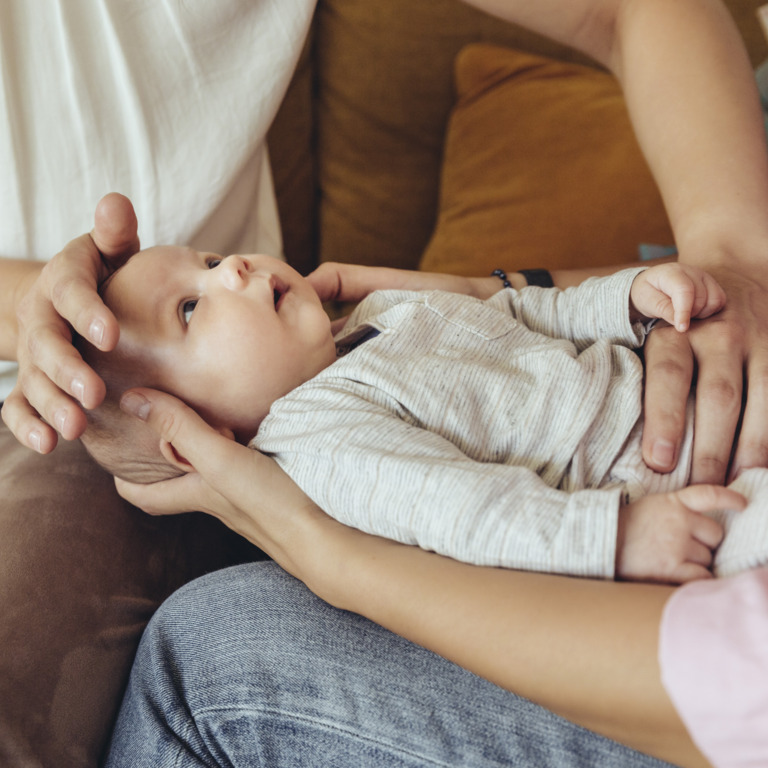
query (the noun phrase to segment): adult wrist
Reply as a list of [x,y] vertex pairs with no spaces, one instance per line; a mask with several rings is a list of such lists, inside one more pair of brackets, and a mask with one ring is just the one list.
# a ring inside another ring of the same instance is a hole
[[538,269],[522,269],[518,271],[525,279],[528,286],[536,286],[549,288],[554,287],[554,282],[551,273],[546,269],[536,268]]

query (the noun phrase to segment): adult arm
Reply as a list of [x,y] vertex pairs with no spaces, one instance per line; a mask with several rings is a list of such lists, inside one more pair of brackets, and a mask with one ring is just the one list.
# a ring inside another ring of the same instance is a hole
[[730,16],[719,0],[576,0],[570,3],[548,0],[530,4],[521,0],[467,0],[475,6],[579,48],[610,68],[621,82],[638,139],[663,196],[682,261],[693,262],[711,272],[726,290],[729,305],[721,315],[697,324],[684,339],[663,328],[654,333],[646,351],[647,380],[644,455],[650,466],[666,472],[676,464],[684,424],[685,404],[695,370],[697,385],[696,430],[692,476],[697,482],[724,482],[740,413],[745,376],[748,382],[746,408],[730,475],[747,466],[768,466],[768,305],[766,301],[765,253],[768,248],[768,165],[762,117],[750,62]]
[[668,587],[600,582],[469,565],[351,529],[324,515],[272,461],[219,435],[180,402],[162,393],[139,389],[124,396],[124,406],[147,422],[199,471],[161,484],[134,486],[118,480],[118,490],[128,499],[155,515],[203,509],[257,545],[329,603],[360,614],[585,727],[660,758],[691,768],[709,765],[691,741],[661,682],[657,658],[659,626],[664,605],[674,590]]
[[97,293],[97,284],[139,247],[135,214],[128,199],[114,193],[103,198],[96,210],[94,231],[72,241],[45,266],[11,261],[0,262],[0,274],[3,278],[2,355],[4,359],[17,359],[20,366],[18,383],[6,400],[2,412],[3,420],[22,443],[42,453],[49,453],[57,444],[57,432],[67,439],[75,439],[85,430],[86,422],[81,407],[92,408],[100,403],[105,393],[104,383],[84,362],[71,344],[73,329],[102,349],[109,350],[117,343],[119,328],[113,315],[103,304]]

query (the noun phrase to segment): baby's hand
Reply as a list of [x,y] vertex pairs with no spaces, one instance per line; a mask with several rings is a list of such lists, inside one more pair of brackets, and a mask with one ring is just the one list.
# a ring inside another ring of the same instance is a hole
[[724,307],[726,299],[725,292],[713,277],[699,268],[691,265],[672,262],[651,267],[638,275],[631,286],[630,297],[634,310],[647,319],[659,318],[664,320],[681,332],[688,330],[691,317],[706,318],[714,314]]
[[712,577],[713,552],[723,539],[723,530],[720,524],[703,513],[726,509],[743,509],[747,502],[742,495],[725,487],[712,485],[693,485],[676,492],[649,495],[620,508],[616,563],[616,578],[626,580],[677,583]]

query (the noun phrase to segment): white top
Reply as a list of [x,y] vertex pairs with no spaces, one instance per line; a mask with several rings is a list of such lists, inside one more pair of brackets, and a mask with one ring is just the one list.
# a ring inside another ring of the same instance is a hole
[[[185,244],[222,253],[251,252],[281,253],[281,240],[264,139],[295,67],[314,9],[314,0],[194,0],[4,0],[0,6],[0,55],[3,79],[0,102],[0,256],[47,260],[72,238],[92,228],[94,206],[105,193],[118,190],[134,200],[143,244]],[[0,383],[0,400],[11,389],[8,373]]]

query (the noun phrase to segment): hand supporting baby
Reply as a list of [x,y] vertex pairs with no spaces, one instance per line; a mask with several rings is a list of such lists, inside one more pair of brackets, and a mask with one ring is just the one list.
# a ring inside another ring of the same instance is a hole
[[73,240],[44,266],[32,287],[17,306],[19,375],[17,385],[7,398],[2,409],[3,420],[21,443],[45,455],[56,447],[59,432],[67,441],[79,437],[86,428],[85,408],[94,408],[102,402],[106,391],[103,381],[83,360],[72,344],[73,329],[103,351],[110,351],[117,343],[120,332],[117,321],[98,296],[97,286],[139,249],[138,224],[132,204],[124,196],[113,193],[102,198],[97,206],[93,231]]
[[[742,495],[725,487],[714,485],[694,485],[672,493],[648,495],[620,508],[617,544],[616,577],[628,580],[682,583],[696,579],[712,577],[713,554],[723,539],[723,527],[706,514],[724,509],[743,509],[747,502]],[[688,330],[692,318],[706,318],[718,312],[725,304],[725,293],[714,278],[697,267],[678,263],[670,263],[652,267],[639,274],[633,283],[630,292],[632,320],[660,318],[682,332]]]

